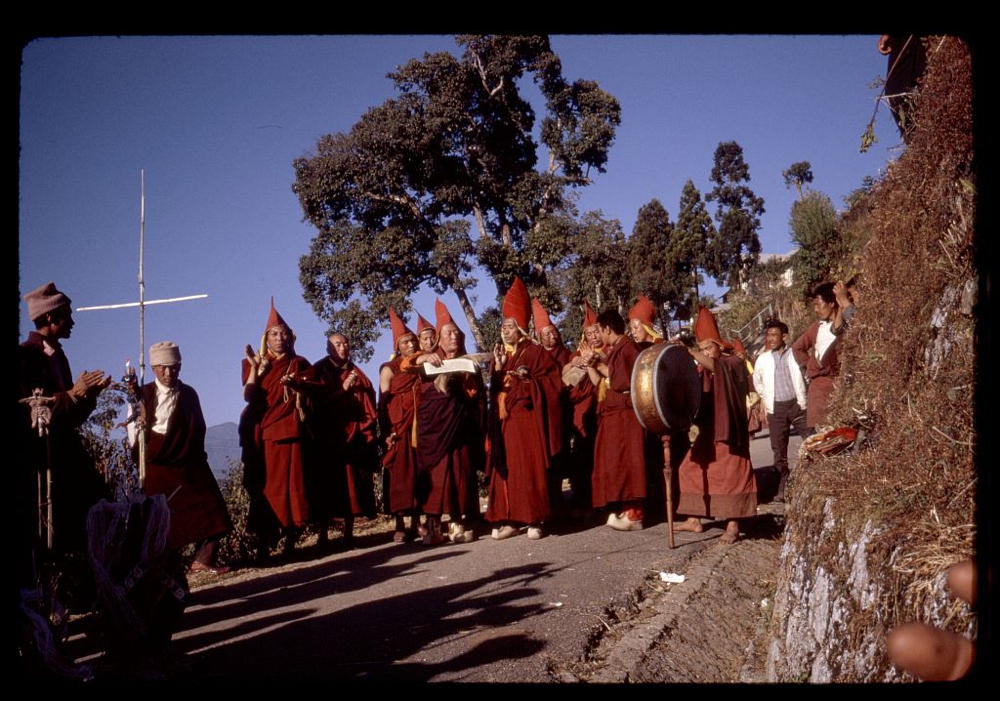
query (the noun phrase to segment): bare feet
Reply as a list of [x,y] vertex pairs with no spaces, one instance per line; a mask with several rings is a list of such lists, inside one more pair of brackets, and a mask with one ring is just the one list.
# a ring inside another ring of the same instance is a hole
[[739,528],[738,523],[734,520],[729,520],[725,533],[720,538],[720,543],[727,544],[733,544],[739,540]]
[[699,519],[695,517],[691,517],[684,521],[674,524],[673,529],[675,531],[681,531],[697,533],[702,533],[704,529]]

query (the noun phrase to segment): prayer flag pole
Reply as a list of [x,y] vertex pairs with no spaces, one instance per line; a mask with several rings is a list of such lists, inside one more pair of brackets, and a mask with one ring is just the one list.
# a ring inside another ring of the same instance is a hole
[[[138,272],[139,302],[133,302],[93,306],[77,307],[76,311],[87,311],[139,307],[139,387],[143,386],[145,370],[145,346],[144,329],[145,307],[149,305],[169,303],[207,298],[208,294],[200,294],[174,298],[145,301],[144,263],[145,213],[145,170],[141,169],[140,235]],[[145,480],[146,450],[145,432],[140,428],[137,439],[139,451],[139,478],[140,490],[144,485]]]

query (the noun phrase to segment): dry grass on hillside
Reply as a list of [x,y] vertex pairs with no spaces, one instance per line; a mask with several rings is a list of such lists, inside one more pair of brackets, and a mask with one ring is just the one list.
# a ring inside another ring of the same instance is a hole
[[[868,239],[858,262],[861,273],[861,302],[841,351],[843,380],[831,406],[830,423],[849,423],[859,411],[873,412],[878,421],[873,448],[853,456],[817,459],[809,466],[811,494],[837,496],[837,509],[845,537],[870,520],[880,528],[869,552],[885,555],[886,613],[880,620],[887,626],[919,617],[940,593],[940,573],[955,561],[972,556],[975,536],[976,448],[974,413],[977,272],[973,246],[976,194],[972,132],[972,92],[971,63],[967,47],[958,39],[935,37],[926,42],[929,64],[921,86],[914,133],[907,148],[868,197],[862,214],[849,221],[859,239]],[[957,631],[969,628],[968,611],[951,622]],[[822,495],[801,507],[821,510]]]

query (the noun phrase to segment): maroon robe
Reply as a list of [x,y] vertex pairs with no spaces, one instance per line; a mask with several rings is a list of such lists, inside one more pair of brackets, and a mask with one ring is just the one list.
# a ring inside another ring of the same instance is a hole
[[[310,423],[314,437],[311,504],[316,519],[323,520],[333,516],[376,516],[373,476],[379,465],[376,442],[377,420],[376,397],[372,383],[357,366],[350,362],[340,367],[335,366],[328,356],[312,365],[317,389],[313,393],[313,411]],[[343,390],[344,379],[352,372],[357,372],[358,379],[348,392]]]
[[[248,527],[257,532],[265,528],[266,515],[259,510],[263,503],[257,497],[263,497],[277,521],[283,527],[306,525],[309,517],[306,483],[306,451],[307,431],[296,406],[297,393],[281,384],[280,380],[283,375],[294,373],[300,380],[312,377],[312,368],[305,358],[287,353],[279,359],[271,359],[266,371],[253,388],[240,422],[241,445],[244,449],[245,484],[251,497],[251,513],[248,517]],[[248,362],[243,360],[243,380],[245,384],[249,371]]]
[[34,389],[41,389],[44,396],[53,398],[48,435],[40,438],[37,430],[31,428],[30,410],[27,405],[19,404],[17,425],[21,446],[15,495],[18,529],[18,570],[22,564],[30,571],[30,549],[39,544],[38,532],[39,512],[38,477],[45,477],[47,467],[51,468],[54,544],[55,550],[63,552],[82,550],[86,544],[86,522],[88,510],[102,498],[110,499],[111,495],[103,476],[85,448],[78,430],[96,407],[96,395],[75,400],[67,393],[75,385],[68,361],[58,340],[50,341],[56,352],[50,355],[46,353],[42,335],[32,331],[18,349],[18,399],[29,397]]
[[484,406],[484,389],[481,374],[458,373],[430,376],[423,374],[421,366],[414,363],[419,353],[400,361],[403,372],[419,373],[420,385],[416,416],[416,427],[417,503],[425,514],[436,516],[447,513],[456,519],[460,516],[478,517],[480,513],[478,494],[477,472],[483,468],[485,461],[483,426]]
[[816,321],[791,345],[796,361],[805,369],[803,374],[808,384],[807,395],[807,425],[811,428],[815,428],[825,420],[830,398],[836,386],[836,378],[839,374],[839,366],[838,349],[839,337],[834,340],[820,359],[816,357],[815,348],[820,322]]
[[639,345],[629,337],[621,336],[610,349],[606,349],[606,363],[609,370],[607,397],[598,405],[598,427],[596,440],[593,479],[593,505],[599,508],[605,505],[644,501],[647,493],[646,458],[645,449],[646,433],[635,414],[630,393],[632,371],[640,350]]
[[[566,395],[569,406],[567,423],[569,434],[569,438],[564,446],[567,453],[567,471],[573,493],[571,504],[578,509],[588,509],[592,507],[592,483],[595,439],[597,431],[597,388],[591,381],[588,373],[584,372],[583,377],[574,385],[566,388]],[[569,365],[573,359],[580,356],[580,351],[574,351],[565,365]]]
[[155,433],[151,429],[155,419],[157,396],[155,383],[149,383],[142,388],[141,416],[146,429],[146,470],[143,491],[148,495],[162,494],[166,496],[171,518],[168,546],[174,548],[220,536],[230,531],[232,526],[224,500],[208,461],[205,446],[206,427],[197,393],[194,389],[178,380],[178,397],[164,434]]
[[385,437],[395,433],[395,439],[391,447],[387,448],[383,456],[382,465],[386,472],[383,494],[386,501],[385,511],[390,514],[401,513],[413,513],[415,507],[416,461],[413,428],[420,387],[417,375],[401,371],[401,358],[397,356],[380,368],[389,367],[393,374],[388,391],[381,394],[379,401],[379,420],[381,433]]
[[[562,448],[562,409],[559,401],[561,390],[561,369],[545,349],[527,340],[522,340],[507,358],[503,368],[492,373],[491,386],[489,478],[489,502],[486,519],[492,522],[540,523],[550,515],[546,472]],[[520,369],[526,373],[524,378],[510,374]]]
[[699,429],[698,436],[678,468],[679,498],[677,512],[682,515],[729,519],[756,515],[756,485],[750,460],[746,405],[747,377],[745,361],[736,356],[724,356],[714,360],[715,372],[710,372],[701,368],[703,381],[702,399],[695,422]]

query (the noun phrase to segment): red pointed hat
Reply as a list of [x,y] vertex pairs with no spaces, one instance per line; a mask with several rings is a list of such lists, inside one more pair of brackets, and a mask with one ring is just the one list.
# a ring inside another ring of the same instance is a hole
[[635,305],[628,311],[628,319],[638,319],[643,323],[651,327],[655,321],[656,313],[655,308],[651,301],[644,295],[640,294]]
[[400,339],[408,335],[415,335],[406,325],[404,321],[398,316],[393,307],[389,307],[389,317],[393,340],[393,346],[397,349]]
[[732,345],[723,340],[719,331],[715,317],[711,311],[704,307],[700,307],[695,324],[695,336],[698,342],[709,340],[716,342],[723,350],[732,350]]
[[547,312],[541,303],[537,298],[532,298],[532,313],[534,328],[537,335],[543,329],[553,324]]
[[434,329],[434,326],[417,312],[417,328],[416,332],[418,335],[423,331],[427,329]]
[[531,306],[530,297],[524,282],[516,275],[513,282],[504,299],[502,307],[502,315],[503,319],[513,318],[521,329],[527,330],[531,313]]
[[746,351],[745,347],[742,341],[739,337],[736,337],[732,343],[733,351],[736,355],[745,355]]
[[435,301],[436,325],[435,330],[439,336],[443,326],[450,323],[455,325],[455,323],[444,303],[440,301],[437,297]]
[[584,312],[583,327],[584,329],[589,328],[597,324],[597,315],[586,300],[584,300]]
[[277,311],[274,306],[273,296],[272,295],[270,310],[265,331],[265,333],[276,326],[283,326],[291,331],[291,328],[285,321]]

